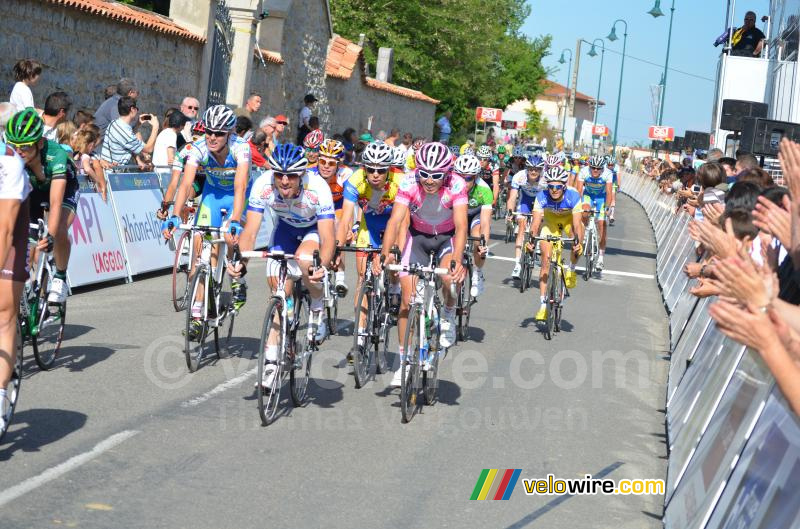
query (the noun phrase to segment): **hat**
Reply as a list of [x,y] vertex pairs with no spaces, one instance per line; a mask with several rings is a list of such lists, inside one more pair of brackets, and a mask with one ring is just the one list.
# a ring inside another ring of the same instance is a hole
[[360,136],[359,137],[359,141],[366,142],[370,142],[374,141],[374,139],[370,133],[365,133]]
[[288,119],[285,115],[281,114],[275,117],[275,121],[278,123],[288,124]]
[[307,94],[304,98],[304,102],[307,103],[312,102],[316,102],[318,101],[314,95],[312,94]]

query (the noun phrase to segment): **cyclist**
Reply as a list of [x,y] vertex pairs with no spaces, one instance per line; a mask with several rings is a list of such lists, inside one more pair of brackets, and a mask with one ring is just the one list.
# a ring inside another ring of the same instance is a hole
[[[309,259],[315,250],[319,250],[322,266],[314,269],[308,261],[300,259],[292,260],[289,264],[289,277],[286,285],[287,303],[293,288],[294,281],[301,278],[304,285],[310,293],[311,322],[308,334],[315,333],[318,342],[324,340],[328,333],[322,316],[323,302],[322,282],[335,252],[334,226],[335,212],[329,185],[318,173],[306,170],[307,164],[302,147],[287,143],[277,146],[268,158],[269,170],[264,172],[255,181],[249,196],[246,225],[240,239],[240,247],[242,251],[252,250],[265,212],[270,211],[277,219],[270,251],[280,251]],[[271,337],[267,355],[268,364],[261,382],[262,388],[269,389],[275,374],[278,350],[275,340]],[[277,287],[280,264],[270,258],[267,262],[267,277],[270,288],[274,291]],[[236,264],[230,262],[228,269],[231,277],[240,277],[246,273],[246,260]],[[292,311],[290,304],[286,311]]]
[[[477,237],[483,235],[486,242],[490,240],[492,205],[493,196],[490,188],[478,175],[480,171],[480,162],[474,155],[467,154],[457,157],[454,166],[454,174],[464,179],[468,198],[468,217],[470,236]],[[480,296],[484,290],[484,276],[482,270],[488,250],[487,246],[476,245],[474,249],[474,259],[475,267],[472,273],[471,282],[471,296],[476,297]]]
[[319,149],[324,140],[324,136],[321,130],[317,129],[308,133],[305,137],[303,142],[303,146],[305,149],[305,155],[308,162],[308,168],[310,169],[317,166],[319,155]]
[[[169,215],[169,208],[175,196],[185,164],[186,157],[191,148],[192,143],[187,143],[177,152],[174,158],[171,173],[171,178],[163,197],[161,207],[156,211],[156,215],[159,220],[166,220]],[[189,192],[187,199],[194,199],[202,194],[203,187],[205,182],[205,173],[201,168],[195,176],[195,180]],[[195,142],[205,133],[205,127],[201,119],[192,128],[193,137]],[[185,220],[187,216],[184,211],[183,219]]]
[[[603,262],[606,245],[606,237],[607,233],[606,226],[606,201],[610,202],[609,207],[613,207],[612,188],[612,173],[605,168],[606,162],[605,157],[597,155],[590,158],[588,166],[582,169],[578,179],[577,190],[582,197],[583,207],[585,211],[592,209],[596,211],[596,220],[598,228],[599,240],[598,239],[599,254],[596,266],[598,270],[602,270],[604,266]],[[584,222],[588,222],[588,213],[584,214]]]
[[71,247],[68,235],[68,229],[74,220],[79,196],[79,184],[75,167],[67,152],[55,142],[43,138],[44,124],[42,120],[33,109],[26,109],[15,114],[7,124],[5,136],[7,143],[15,149],[25,163],[25,170],[32,187],[29,203],[30,219],[45,219],[42,204],[48,205],[47,233],[37,246],[36,251],[53,251],[56,265],[56,269],[48,296],[48,304],[55,305],[64,304],[66,299],[66,276]]
[[[395,160],[396,149],[383,142],[371,142],[365,149],[362,156],[362,166],[345,182],[342,215],[337,227],[337,241],[341,244],[353,237],[351,228],[357,205],[361,212],[361,216],[355,236],[355,244],[357,248],[380,248],[396,195],[405,173],[391,172],[391,165]],[[358,276],[357,291],[360,291],[367,259],[366,254],[356,253]],[[399,286],[395,280],[392,294],[399,295]],[[359,321],[357,332],[362,333],[365,321]]]
[[612,184],[611,205],[608,209],[608,221],[609,225],[613,225],[615,220],[614,218],[617,193],[620,184],[619,173],[619,169],[616,160],[613,156],[609,155],[607,157],[607,169],[612,173]]
[[393,158],[390,170],[392,173],[396,173],[405,174],[406,170],[406,160],[407,148],[401,145],[394,148]]
[[476,155],[480,162],[481,167],[481,171],[479,175],[492,189],[493,193],[493,207],[496,206],[500,191],[500,173],[498,164],[493,161],[491,148],[487,145],[483,145],[477,150]]
[[0,208],[3,213],[0,217],[0,262],[3,266],[0,270],[0,432],[5,430],[8,411],[11,403],[6,389],[11,379],[14,366],[16,362],[17,314],[24,285],[29,276],[27,255],[29,208],[28,203],[31,186],[25,170],[25,164],[21,157],[11,147],[0,140]]
[[507,147],[503,145],[499,145],[496,149],[496,153],[493,160],[498,166],[500,173],[501,183],[503,183],[509,170],[508,165],[510,158]]
[[[547,184],[547,189],[539,192],[534,202],[531,229],[532,235],[551,236],[569,237],[574,234],[575,240],[572,247],[570,267],[565,271],[564,278],[567,288],[573,288],[577,285],[576,264],[581,252],[581,241],[583,236],[582,211],[582,204],[580,195],[576,190],[567,187],[568,174],[562,167],[549,167],[544,174],[544,178]],[[546,241],[540,241],[543,265],[540,271],[540,306],[535,316],[535,320],[544,320],[546,316],[546,290],[549,271],[545,264],[549,261],[552,244]]]
[[[236,119],[232,110],[223,105],[214,105],[206,110],[202,119],[206,128],[204,137],[189,145],[184,161],[183,178],[176,193],[172,217],[163,223],[162,229],[165,239],[170,239],[175,228],[180,225],[187,199],[195,191],[193,187],[198,171],[205,171],[205,181],[195,220],[197,226],[223,227],[222,208],[228,211],[227,226],[230,233],[225,235],[230,253],[242,229],[242,216],[244,212],[244,202],[249,189],[250,167],[250,149],[247,142],[232,132]],[[246,302],[247,283],[242,278],[232,280],[232,292],[235,310],[239,310]],[[204,293],[200,291],[191,310],[196,323],[191,332],[193,335],[200,327]],[[212,264],[217,259],[217,246],[212,250]],[[177,159],[174,164],[182,163]]]
[[[401,184],[384,237],[382,254],[387,265],[395,261],[390,249],[397,242],[406,217],[410,217],[409,236],[406,240],[402,256],[402,263],[428,265],[430,251],[436,252],[440,266],[449,269],[453,261],[455,266],[452,272],[442,278],[442,293],[444,304],[440,343],[445,349],[455,342],[455,300],[449,291],[451,282],[461,283],[464,273],[462,262],[468,229],[467,218],[468,203],[464,181],[459,176],[450,174],[453,163],[452,156],[446,145],[436,142],[424,144],[415,154],[416,170],[405,178]],[[415,285],[412,276],[401,274],[402,297],[398,321],[400,367],[405,359],[403,345],[411,296]],[[397,369],[391,382],[394,387],[401,384],[401,368]]]
[[[526,169],[516,173],[512,179],[511,188],[507,208],[507,217],[512,218],[517,206],[517,201],[519,197],[519,204],[518,209],[520,213],[530,214],[533,210],[533,203],[538,193],[546,188],[546,184],[541,177],[544,166],[544,160],[536,155],[529,155],[526,161]],[[517,218],[518,230],[515,245],[515,264],[511,278],[520,279],[522,246],[528,219],[520,214]]]
[[[337,140],[331,139],[325,139],[319,147],[319,159],[316,167],[310,168],[309,172],[317,174],[328,183],[334,204],[336,220],[341,217],[344,198],[344,183],[353,175],[353,170],[346,166],[342,162],[345,150],[343,144]],[[347,296],[348,288],[345,281],[345,262],[342,258],[336,267],[335,278],[335,287],[337,294],[341,297]]]

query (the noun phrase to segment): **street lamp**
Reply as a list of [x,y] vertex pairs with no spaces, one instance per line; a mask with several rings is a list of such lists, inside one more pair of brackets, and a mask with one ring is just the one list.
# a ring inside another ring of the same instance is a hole
[[624,33],[622,57],[620,72],[620,78],[619,83],[617,104],[614,129],[613,132],[613,155],[616,159],[617,150],[618,128],[619,116],[623,78],[625,58],[627,39],[628,23],[623,19],[618,19],[613,23],[611,31],[607,38],[612,42],[618,40],[616,33],[616,23],[621,22],[625,25]]
[[[593,57],[597,56],[596,48],[596,44],[599,40],[601,48],[601,55],[600,72],[598,78],[598,82],[597,95],[595,101],[595,105],[593,121],[596,126],[598,123],[599,105],[599,101],[602,78],[603,66],[605,50],[604,40],[600,38],[596,38],[591,43],[591,47],[587,55]],[[594,145],[594,139],[593,141],[593,147]]]
[[[662,78],[657,125],[662,125],[665,102],[665,95],[669,60],[671,43],[671,38],[673,23],[673,19],[675,8],[675,0],[673,0],[670,11],[670,20],[668,34],[668,39],[665,64]],[[655,6],[647,13],[656,18],[664,15],[660,8],[660,0],[655,0]]]
[[565,96],[563,109],[562,124],[562,129],[561,131],[563,148],[566,148],[565,125],[566,121],[567,103],[568,96],[569,90],[569,76],[571,68],[571,63],[573,59],[573,54],[571,49],[565,48],[561,53],[561,55],[558,61],[562,65],[566,62],[564,54],[565,52],[569,52],[569,65],[567,69],[567,81],[565,85]]

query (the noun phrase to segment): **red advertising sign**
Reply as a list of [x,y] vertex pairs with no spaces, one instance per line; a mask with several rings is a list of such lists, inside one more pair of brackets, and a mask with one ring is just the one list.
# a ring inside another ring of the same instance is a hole
[[518,122],[514,121],[503,120],[501,123],[501,128],[506,130],[511,129],[516,129],[517,127],[517,123]]
[[476,110],[476,120],[479,122],[502,122],[502,110],[493,108],[479,107]]
[[648,138],[652,140],[671,141],[674,139],[674,128],[665,126],[650,126],[649,129],[649,133]]
[[609,134],[609,130],[607,126],[603,125],[594,125],[592,128],[592,135],[596,136],[600,136],[607,137]]

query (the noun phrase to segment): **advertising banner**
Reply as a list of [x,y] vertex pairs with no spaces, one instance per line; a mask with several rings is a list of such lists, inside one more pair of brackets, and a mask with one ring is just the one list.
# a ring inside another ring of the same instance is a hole
[[674,139],[674,128],[665,126],[651,126],[648,130],[648,138],[652,140],[671,141]]
[[476,110],[476,121],[481,122],[502,122],[502,110],[498,109],[482,107],[478,107]]

